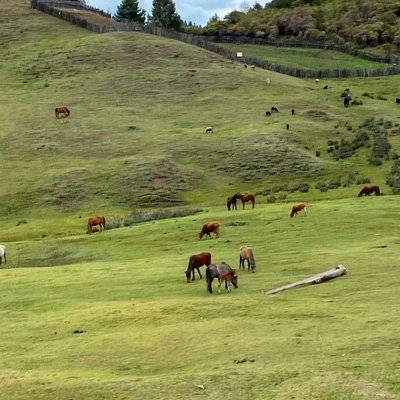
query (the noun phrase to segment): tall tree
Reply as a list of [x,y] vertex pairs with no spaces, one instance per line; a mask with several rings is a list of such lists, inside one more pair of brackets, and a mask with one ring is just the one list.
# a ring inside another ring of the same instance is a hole
[[153,0],[152,14],[149,20],[153,23],[169,29],[173,29],[178,30],[181,28],[182,22],[181,18],[176,11],[175,3],[171,0]]
[[145,16],[146,14],[144,10],[139,7],[138,0],[123,0],[118,7],[116,12],[113,18],[118,21],[125,21],[134,22],[142,24],[145,22]]

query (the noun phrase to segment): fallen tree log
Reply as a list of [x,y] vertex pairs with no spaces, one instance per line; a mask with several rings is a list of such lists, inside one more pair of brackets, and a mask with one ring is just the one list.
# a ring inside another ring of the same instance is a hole
[[338,265],[338,266],[327,271],[311,277],[307,278],[301,281],[296,282],[266,291],[264,289],[264,294],[274,294],[291,289],[301,288],[306,286],[318,284],[325,282],[344,275],[347,273],[347,269],[342,265]]

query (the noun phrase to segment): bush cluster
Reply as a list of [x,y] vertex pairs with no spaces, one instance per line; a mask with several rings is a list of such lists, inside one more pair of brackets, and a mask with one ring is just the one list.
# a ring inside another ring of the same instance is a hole
[[369,178],[360,176],[358,171],[351,172],[346,178],[338,177],[334,178],[327,182],[318,182],[314,187],[322,192],[327,192],[328,190],[332,190],[337,189],[341,187],[348,187],[355,184],[366,184],[371,182]]
[[128,215],[120,217],[111,217],[107,222],[107,229],[114,229],[123,227],[127,227],[133,225],[149,221],[183,217],[196,214],[205,211],[201,209],[184,208],[182,209],[171,209],[149,210],[138,210]]
[[400,159],[396,159],[394,162],[390,172],[387,178],[387,184],[392,188],[392,192],[395,194],[400,194]]

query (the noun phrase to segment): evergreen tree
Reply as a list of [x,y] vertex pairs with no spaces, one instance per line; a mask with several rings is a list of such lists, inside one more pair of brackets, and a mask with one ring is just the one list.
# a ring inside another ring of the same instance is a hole
[[153,4],[152,13],[150,20],[153,24],[159,25],[168,29],[180,30],[182,23],[181,17],[177,14],[174,2],[171,0],[153,0]]
[[123,0],[118,7],[116,12],[113,18],[118,21],[126,21],[144,24],[145,20],[145,11],[139,7],[138,0]]

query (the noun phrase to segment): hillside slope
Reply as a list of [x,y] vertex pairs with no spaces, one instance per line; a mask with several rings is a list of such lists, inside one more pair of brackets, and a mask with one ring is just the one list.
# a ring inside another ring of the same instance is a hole
[[[321,178],[347,174],[356,170],[381,184],[385,181],[390,162],[378,168],[368,166],[366,154],[362,153],[346,161],[336,163],[326,151],[328,139],[351,138],[354,134],[344,128],[346,120],[355,127],[367,117],[376,116],[398,121],[398,109],[393,102],[366,99],[364,106],[343,110],[340,92],[349,85],[358,96],[365,90],[393,99],[399,86],[400,77],[363,80],[327,82],[334,87],[328,92],[313,81],[305,81],[260,70],[253,71],[208,52],[179,42],[139,33],[119,33],[96,35],[54,18],[29,9],[27,1],[19,0],[15,3],[2,2],[0,31],[2,39],[0,118],[0,132],[2,143],[0,155],[4,173],[0,193],[0,215],[6,217],[41,212],[90,210],[106,213],[139,207],[177,205],[188,203],[220,204],[227,195],[236,190],[261,190],[274,183],[308,180],[315,183]],[[54,107],[66,104],[72,111],[71,118],[63,124],[54,118]],[[282,111],[270,119],[264,118],[264,111],[276,105]],[[215,135],[204,136],[204,128],[210,125],[214,127]],[[290,108],[296,108],[297,117],[290,117]],[[395,149],[398,143],[396,136],[392,141]],[[267,77],[271,79],[271,86],[264,83]],[[321,157],[315,157],[316,150],[321,150]],[[285,130],[286,123],[290,123],[290,131]],[[320,196],[339,196],[331,193]]]

